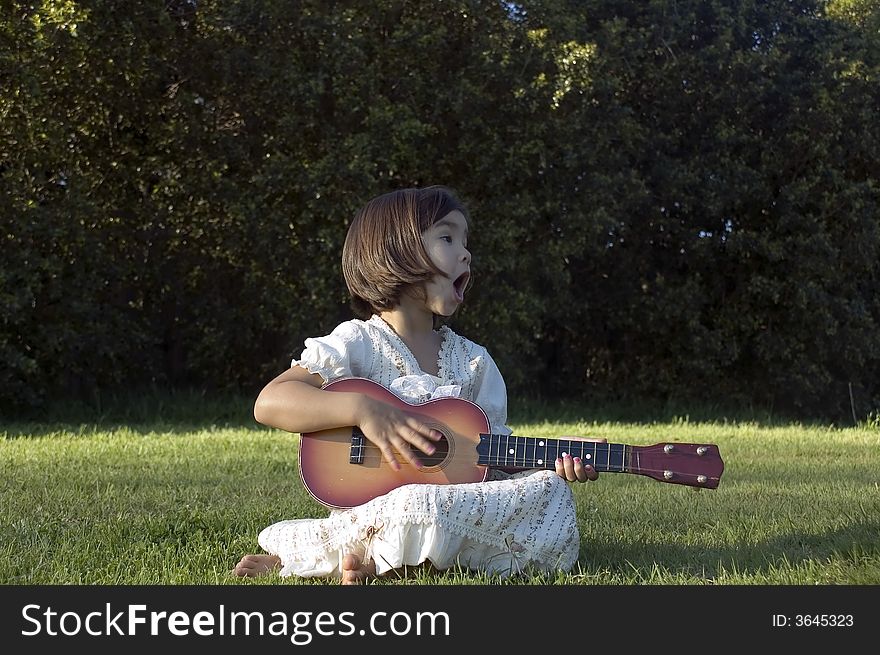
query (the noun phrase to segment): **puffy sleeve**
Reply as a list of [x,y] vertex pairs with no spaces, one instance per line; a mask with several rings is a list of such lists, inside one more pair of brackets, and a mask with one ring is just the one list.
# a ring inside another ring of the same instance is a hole
[[488,352],[484,350],[481,354],[482,373],[477,381],[477,385],[474,402],[484,410],[489,420],[491,431],[495,434],[509,435],[513,432],[507,425],[507,394],[505,382],[495,362]]
[[292,360],[291,366],[299,366],[313,373],[320,374],[325,383],[343,377],[363,377],[367,369],[370,340],[368,334],[354,322],[348,321],[339,325],[328,335],[321,337],[307,338],[304,343],[305,348],[299,357]]

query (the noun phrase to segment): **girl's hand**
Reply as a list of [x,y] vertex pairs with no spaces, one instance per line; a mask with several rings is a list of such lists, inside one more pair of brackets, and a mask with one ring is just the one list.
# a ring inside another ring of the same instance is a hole
[[[598,472],[589,464],[584,465],[579,457],[572,457],[569,453],[564,453],[562,457],[558,458],[555,463],[556,474],[570,482],[580,482],[593,481],[598,478]],[[560,438],[572,441],[582,441],[602,443],[608,442],[605,438],[587,438],[567,436]]]
[[365,396],[359,426],[365,437],[378,447],[393,470],[399,471],[402,466],[395,455],[395,451],[413,466],[420,470],[423,466],[412,447],[432,456],[436,449],[434,443],[442,438],[441,433],[427,426],[417,418],[398,409],[390,404]]

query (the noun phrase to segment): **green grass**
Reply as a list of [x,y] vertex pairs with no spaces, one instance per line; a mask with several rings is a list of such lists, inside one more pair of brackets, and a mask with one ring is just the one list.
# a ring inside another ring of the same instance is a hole
[[[319,516],[327,512],[303,490],[297,470],[297,436],[256,426],[246,401],[215,403],[189,397],[180,404],[132,405],[102,412],[90,422],[65,421],[58,413],[39,423],[10,422],[0,425],[0,582],[4,584],[198,585],[330,584],[321,579],[236,579],[229,572],[242,554],[259,551],[255,537],[262,528],[278,519]],[[880,584],[880,427],[874,422],[847,428],[742,418],[731,420],[703,411],[698,421],[679,417],[634,421],[572,404],[533,408],[510,420],[517,434],[532,436],[590,435],[635,445],[669,441],[718,443],[726,465],[719,489],[698,491],[634,475],[604,473],[596,483],[574,485],[582,544],[578,565],[568,574],[523,576],[502,580],[456,569],[440,573],[418,570],[402,580],[384,579],[374,584],[757,585]]]

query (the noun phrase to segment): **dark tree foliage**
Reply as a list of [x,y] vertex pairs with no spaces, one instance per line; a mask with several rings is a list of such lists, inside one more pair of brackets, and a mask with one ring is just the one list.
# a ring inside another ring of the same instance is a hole
[[0,10],[0,238],[4,242],[0,262],[0,405],[13,413],[61,399],[156,387],[255,392],[298,353],[306,336],[323,334],[350,315],[339,256],[349,219],[368,198],[396,187],[444,183],[456,189],[471,209],[475,284],[452,326],[491,349],[508,381],[512,404],[520,394],[757,404],[807,416],[847,420],[880,410],[880,230],[879,7],[874,0],[615,0],[369,2],[169,0],[142,2],[5,2]]

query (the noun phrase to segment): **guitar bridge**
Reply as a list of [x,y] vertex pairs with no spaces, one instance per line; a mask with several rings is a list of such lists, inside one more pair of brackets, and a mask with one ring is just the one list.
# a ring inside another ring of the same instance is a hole
[[359,428],[355,427],[352,430],[349,463],[352,464],[363,464],[364,460],[365,440],[366,438]]

